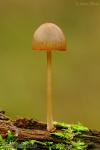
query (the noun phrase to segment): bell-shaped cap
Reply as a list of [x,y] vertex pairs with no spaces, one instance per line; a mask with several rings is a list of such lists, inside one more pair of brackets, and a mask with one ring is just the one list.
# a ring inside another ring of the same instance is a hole
[[32,50],[48,50],[46,51],[51,50],[49,51],[53,50],[57,50],[61,51],[66,50],[66,40],[64,35],[61,29],[56,25],[52,23],[45,23],[41,25],[40,25],[33,35],[32,44]]

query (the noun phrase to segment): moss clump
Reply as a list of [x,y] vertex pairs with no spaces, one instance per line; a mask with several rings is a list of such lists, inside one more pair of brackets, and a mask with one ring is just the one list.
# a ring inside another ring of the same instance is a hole
[[52,133],[51,132],[51,136],[55,136],[57,138],[63,139],[63,141],[65,144],[65,148],[66,150],[66,146],[67,144],[67,149],[74,150],[85,150],[87,146],[84,142],[80,140],[76,140],[75,142],[74,137],[77,135],[83,134],[82,133],[90,130],[88,128],[83,126],[83,125],[79,123],[80,124],[68,124],[64,123],[54,122],[55,127],[61,128],[60,129],[60,131]]
[[83,142],[79,140],[76,142],[72,142],[72,147],[71,145],[72,149],[73,150],[82,150],[87,148],[87,147],[84,142]]
[[75,132],[79,134],[79,131],[80,133],[85,131],[89,131],[89,129],[81,124],[82,123],[74,124],[69,124],[57,122],[55,120],[54,124],[56,128],[57,127],[61,129],[70,129],[70,128]]

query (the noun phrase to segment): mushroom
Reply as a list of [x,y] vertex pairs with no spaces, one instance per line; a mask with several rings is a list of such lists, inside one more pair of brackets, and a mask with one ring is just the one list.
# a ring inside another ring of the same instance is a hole
[[41,25],[40,25],[34,33],[33,35],[32,44],[32,50],[46,50],[47,52],[47,129],[48,131],[52,131],[54,128],[53,122],[52,109],[52,92],[51,79],[52,81],[51,76],[51,68],[52,50],[65,51],[66,49],[66,42],[65,37],[61,29],[56,25],[52,23],[45,23]]

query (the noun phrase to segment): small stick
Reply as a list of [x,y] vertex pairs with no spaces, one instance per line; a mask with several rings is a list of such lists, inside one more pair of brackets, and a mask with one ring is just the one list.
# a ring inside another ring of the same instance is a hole
[[54,128],[53,123],[52,108],[52,95],[51,80],[51,60],[52,58],[51,51],[47,51],[47,130],[50,131]]

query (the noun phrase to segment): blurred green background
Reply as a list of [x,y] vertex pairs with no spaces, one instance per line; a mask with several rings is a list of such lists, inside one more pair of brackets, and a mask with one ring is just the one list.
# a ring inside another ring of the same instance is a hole
[[52,78],[53,96],[52,94],[53,102],[53,108],[54,120],[59,121],[64,121],[70,123],[76,123],[79,121],[88,127],[93,128],[100,129],[100,61],[100,1],[96,0],[27,0],[2,0],[0,3],[0,108],[6,111],[11,117],[20,116],[32,117],[41,120],[46,121],[46,79],[47,75],[46,60],[46,53],[38,51],[32,51],[32,35],[37,27],[41,24],[45,22],[51,22],[55,23],[61,27],[67,39],[68,51],[66,52],[53,52],[52,73]]

